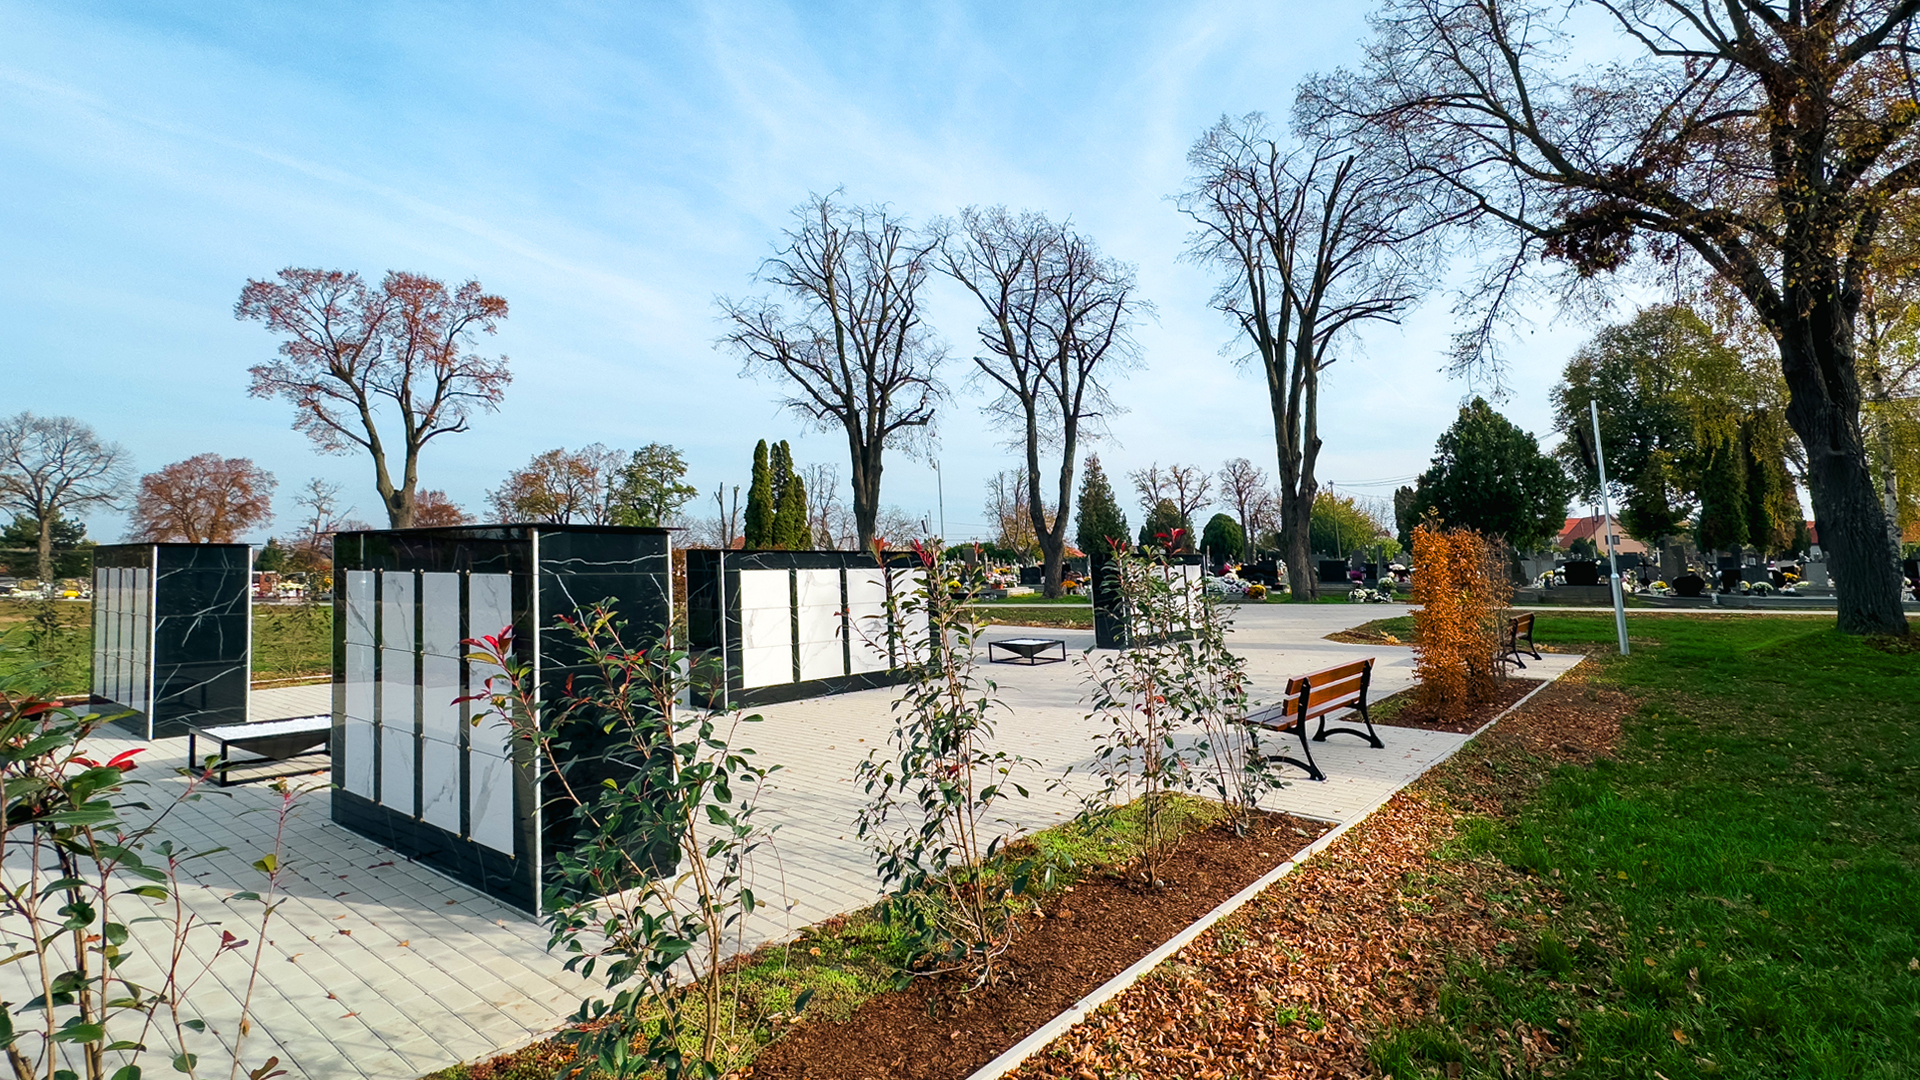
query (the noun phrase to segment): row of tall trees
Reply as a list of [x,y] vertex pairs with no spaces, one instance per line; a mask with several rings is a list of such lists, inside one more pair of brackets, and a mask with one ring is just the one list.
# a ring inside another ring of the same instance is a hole
[[[1599,298],[1604,278],[1638,272],[1726,298],[1725,316],[1770,344],[1786,387],[1785,418],[1803,450],[1815,517],[1835,574],[1841,631],[1904,634],[1897,543],[1862,421],[1874,368],[1863,382],[1863,314],[1912,275],[1920,163],[1912,34],[1920,0],[1852,0],[1783,4],[1691,0],[1639,3],[1587,0],[1552,9],[1529,0],[1380,0],[1362,64],[1309,80],[1297,105],[1307,131],[1356,145],[1368,160],[1418,186],[1421,219],[1448,221],[1476,272],[1461,309],[1468,317],[1454,355],[1461,371],[1498,372],[1500,331],[1536,283]],[[1592,33],[1596,22],[1616,31],[1604,39]]]
[[851,205],[838,191],[809,199],[758,274],[772,295],[720,301],[730,346],[750,373],[771,376],[792,390],[785,403],[811,425],[843,434],[848,442],[853,513],[859,546],[869,546],[878,534],[885,451],[923,445],[948,390],[942,371],[948,350],[925,316],[926,285],[936,273],[959,283],[980,306],[974,375],[993,395],[987,410],[1023,454],[1024,509],[1045,568],[1048,595],[1059,595],[1067,522],[1060,509],[1073,504],[1074,477],[1082,444],[1098,436],[1114,408],[1107,379],[1138,359],[1132,328],[1151,308],[1138,296],[1132,267],[1104,255],[1090,238],[1040,213],[972,207],[918,229],[883,206]]

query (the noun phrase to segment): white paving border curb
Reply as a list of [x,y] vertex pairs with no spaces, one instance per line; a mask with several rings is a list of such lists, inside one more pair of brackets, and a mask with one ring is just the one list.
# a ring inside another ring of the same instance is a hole
[[1096,989],[1012,1047],[970,1075],[966,1080],[1000,1080],[1020,1067],[1029,1058],[1188,945],[1212,927],[1288,875],[1298,865],[1329,847],[1349,830],[1367,819],[1407,786],[1454,755],[1467,744],[1579,665],[1583,656],[1571,666],[1541,684],[1429,764],[1420,774],[1372,803],[1351,820],[1335,828],[1197,920],[1181,932]]

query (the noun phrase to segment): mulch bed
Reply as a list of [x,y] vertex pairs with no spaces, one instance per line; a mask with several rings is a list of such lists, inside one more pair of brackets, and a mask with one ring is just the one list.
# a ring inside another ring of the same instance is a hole
[[1417,687],[1404,690],[1371,706],[1375,724],[1463,734],[1470,734],[1538,688],[1544,680],[1510,677],[1496,681],[1494,695],[1490,700],[1468,708],[1439,707],[1420,698]]
[[747,1073],[756,1080],[800,1078],[941,1080],[964,1078],[1302,848],[1329,828],[1324,822],[1267,814],[1245,838],[1222,824],[1183,839],[1169,860],[1163,889],[1112,875],[1090,876],[1051,898],[1044,917],[1027,925],[1005,958],[1006,974],[991,987],[969,993],[952,981],[925,980],[866,1001],[847,1021],[804,1023],[761,1053]]
[[[1497,969],[1525,947],[1525,925],[1563,902],[1550,884],[1492,860],[1440,861],[1435,853],[1456,831],[1462,812],[1499,813],[1529,796],[1550,763],[1587,761],[1609,753],[1631,700],[1621,694],[1592,690],[1576,669],[1447,763],[1398,794],[1370,818],[1031,1059],[1013,1075],[1024,1080],[1067,1078],[1373,1077],[1367,1046],[1391,1024],[1416,1024],[1432,1014],[1448,962],[1470,957]],[[1564,1032],[1523,1024],[1484,1036],[1507,1076],[1531,1073],[1554,1064],[1567,1047]]]

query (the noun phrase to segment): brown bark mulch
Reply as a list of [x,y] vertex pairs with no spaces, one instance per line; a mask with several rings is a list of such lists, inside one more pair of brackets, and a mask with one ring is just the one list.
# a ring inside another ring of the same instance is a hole
[[1028,923],[1004,959],[1006,973],[990,987],[970,992],[950,982],[928,980],[867,1000],[847,1021],[804,1023],[760,1053],[747,1073],[756,1080],[813,1078],[935,1080],[965,1077],[1304,847],[1328,828],[1324,822],[1266,814],[1245,838],[1222,824],[1183,839],[1171,856],[1159,890],[1114,874],[1089,876],[1048,900],[1044,917]]
[[[1442,862],[1437,853],[1454,834],[1462,813],[1500,813],[1528,796],[1554,762],[1583,762],[1610,752],[1632,701],[1624,695],[1592,689],[1577,669],[1391,801],[1377,813],[1027,1062],[1015,1075],[1023,1080],[1074,1078],[1360,1077],[1373,1075],[1366,1046],[1391,1023],[1414,1023],[1433,1011],[1449,957],[1470,956],[1496,968],[1519,943],[1523,928],[1562,902],[1550,883],[1489,860]],[[1515,1071],[1548,1065],[1564,1048],[1560,1033],[1535,1028],[1513,1032],[1506,1064]]]
[[1470,734],[1538,688],[1544,680],[1514,677],[1495,681],[1493,696],[1486,701],[1468,707],[1446,706],[1422,699],[1417,685],[1370,706],[1375,724],[1463,734]]

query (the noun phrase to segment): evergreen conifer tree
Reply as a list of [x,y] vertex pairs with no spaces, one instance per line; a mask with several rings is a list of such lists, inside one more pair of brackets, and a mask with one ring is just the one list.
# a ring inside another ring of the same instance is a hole
[[744,547],[748,549],[768,548],[774,545],[773,528],[775,506],[768,445],[763,438],[755,447],[749,491],[743,525]]
[[793,467],[791,454],[787,441],[781,441],[773,453],[773,470],[777,493],[772,530],[774,546],[787,550],[809,550],[812,546],[804,482]]
[[1113,491],[1096,454],[1087,456],[1080,493],[1075,542],[1082,552],[1090,556],[1105,553],[1110,541],[1125,542],[1128,538],[1128,523],[1114,496]]
[[1175,503],[1169,499],[1160,499],[1150,511],[1140,530],[1139,543],[1142,547],[1168,547],[1169,551],[1176,553],[1189,550],[1193,543],[1191,524],[1183,520]]

